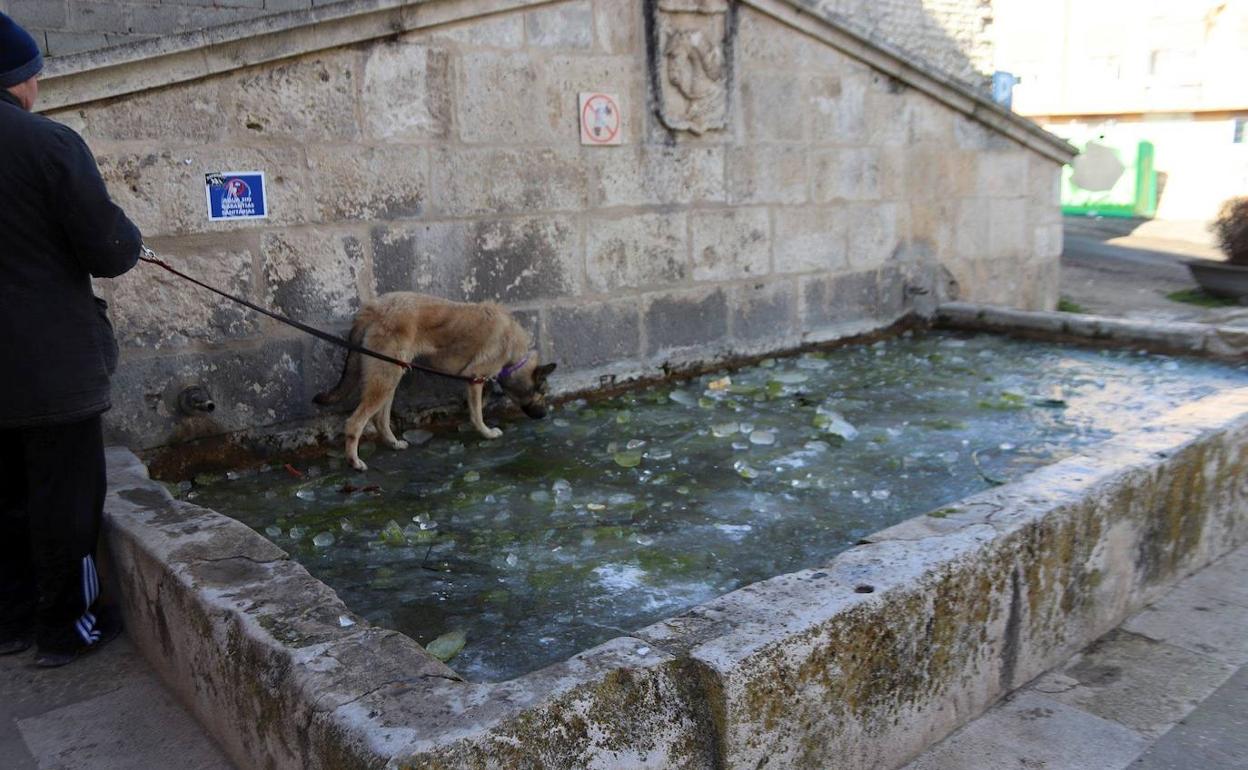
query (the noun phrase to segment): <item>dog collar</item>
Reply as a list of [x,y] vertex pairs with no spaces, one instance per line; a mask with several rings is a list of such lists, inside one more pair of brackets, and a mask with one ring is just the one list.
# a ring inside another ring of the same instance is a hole
[[528,361],[531,355],[526,355],[522,360],[517,363],[504,366],[497,375],[495,379],[502,380],[513,374],[524,366]]

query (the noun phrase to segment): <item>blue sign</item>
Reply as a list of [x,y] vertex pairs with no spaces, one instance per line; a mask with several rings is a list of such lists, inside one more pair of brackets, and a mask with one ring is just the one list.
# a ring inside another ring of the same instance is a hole
[[239,219],[262,219],[267,217],[267,207],[263,172],[218,172],[205,174],[205,181],[209,215],[209,219],[213,221]]
[[992,95],[995,102],[1008,110],[1012,110],[1012,98],[1014,86],[1020,82],[1020,78],[1010,72],[1002,71],[997,71],[993,73],[992,84]]

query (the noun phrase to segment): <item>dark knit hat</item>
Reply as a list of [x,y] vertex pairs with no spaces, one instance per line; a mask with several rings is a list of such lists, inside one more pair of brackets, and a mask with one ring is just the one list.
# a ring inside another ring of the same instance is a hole
[[38,74],[43,69],[43,58],[38,45],[31,35],[4,13],[0,13],[0,88],[7,88],[21,84]]

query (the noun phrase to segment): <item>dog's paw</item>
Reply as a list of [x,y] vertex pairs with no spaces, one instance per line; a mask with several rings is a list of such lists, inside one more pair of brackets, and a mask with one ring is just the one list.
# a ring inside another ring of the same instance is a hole
[[496,428],[488,427],[482,433],[483,436],[488,439],[497,439],[503,435],[503,430]]
[[390,448],[394,450],[399,451],[408,449],[410,445],[408,441],[404,440],[398,440],[390,444]]
[[357,458],[351,458],[350,461],[351,466],[357,471],[363,472],[367,470],[368,466],[361,460]]

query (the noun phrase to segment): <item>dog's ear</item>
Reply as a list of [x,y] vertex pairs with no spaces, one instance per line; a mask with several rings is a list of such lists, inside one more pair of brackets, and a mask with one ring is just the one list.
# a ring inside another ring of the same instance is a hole
[[539,366],[534,369],[533,376],[533,380],[535,384],[542,384],[556,368],[556,363],[550,363],[548,364]]

